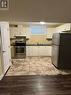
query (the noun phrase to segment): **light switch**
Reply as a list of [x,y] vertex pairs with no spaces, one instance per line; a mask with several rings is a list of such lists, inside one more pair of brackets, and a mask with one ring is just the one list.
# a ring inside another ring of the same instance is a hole
[[8,10],[9,6],[9,0],[0,0],[0,10]]

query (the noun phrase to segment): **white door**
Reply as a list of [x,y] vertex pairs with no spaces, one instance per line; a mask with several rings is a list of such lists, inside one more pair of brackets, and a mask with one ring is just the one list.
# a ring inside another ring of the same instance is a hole
[[1,29],[0,32],[0,77],[2,74],[2,66],[3,68],[2,63],[2,47],[1,36]]
[[3,61],[4,73],[5,73],[11,64],[10,61],[11,57],[10,48],[10,42],[9,29],[9,23],[7,22],[0,22],[1,31],[2,43],[2,47]]

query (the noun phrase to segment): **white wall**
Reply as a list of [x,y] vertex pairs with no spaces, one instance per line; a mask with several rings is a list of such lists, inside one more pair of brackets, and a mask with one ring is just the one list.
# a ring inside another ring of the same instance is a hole
[[47,28],[47,38],[52,38],[53,33],[57,32],[56,31],[56,28]]
[[71,5],[71,0],[9,0],[10,5],[9,6],[9,10],[4,11],[0,10],[0,20],[3,21],[1,20],[5,21],[3,20],[10,21],[24,21],[31,22],[35,21],[35,22],[43,20],[43,21],[48,22],[71,22],[71,11],[70,13]]

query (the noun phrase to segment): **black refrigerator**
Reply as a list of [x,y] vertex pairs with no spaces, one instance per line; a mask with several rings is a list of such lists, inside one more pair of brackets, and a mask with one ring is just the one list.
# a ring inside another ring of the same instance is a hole
[[52,39],[52,62],[54,66],[60,69],[71,69],[71,33],[69,32],[70,33],[64,32],[62,33],[54,33]]

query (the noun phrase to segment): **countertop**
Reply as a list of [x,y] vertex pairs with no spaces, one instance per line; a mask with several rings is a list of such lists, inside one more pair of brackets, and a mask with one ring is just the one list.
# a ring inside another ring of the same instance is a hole
[[[27,43],[26,41],[26,46],[52,46],[52,42],[49,41],[48,43]],[[14,37],[15,38],[10,38],[11,42],[11,46],[15,46],[15,42],[16,38]],[[29,40],[27,37],[26,40]],[[50,37],[50,39],[48,38],[50,41],[51,39]]]
[[53,44],[26,44],[26,46],[51,46]]
[[[52,44],[26,44],[26,46],[52,46]],[[12,43],[11,46],[15,46],[15,43]]]
[[[14,38],[10,38],[10,40],[16,40],[16,37],[12,37]],[[46,40],[52,40],[52,38],[46,38]],[[29,40],[29,38],[26,38],[26,40]]]
[[[15,40],[19,38],[14,37],[12,38],[9,39],[11,40]],[[27,40],[29,40],[29,38],[24,38]],[[21,36],[21,38],[22,38],[22,37]]]

